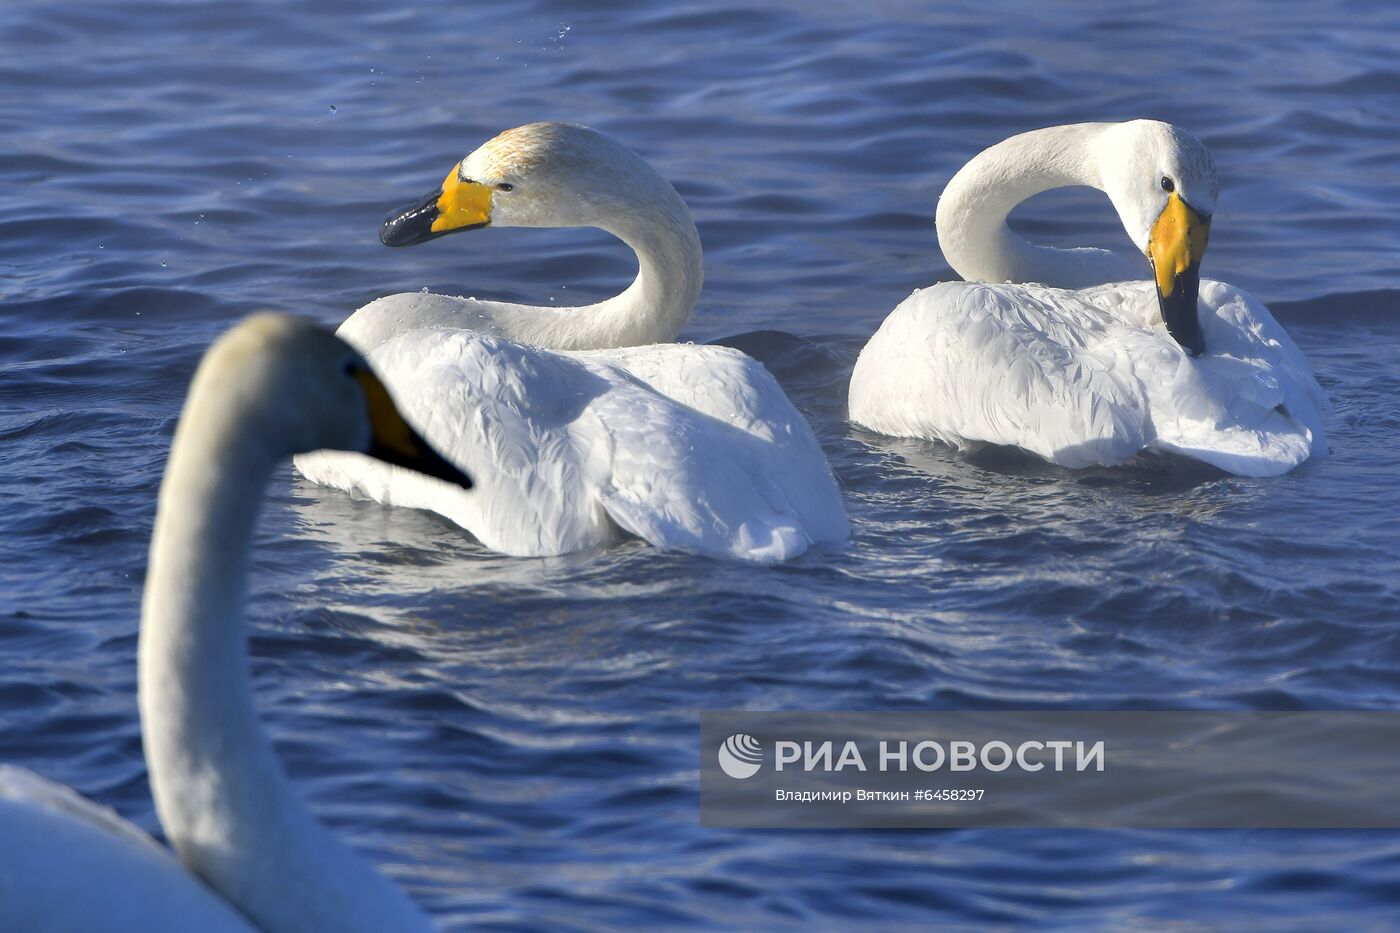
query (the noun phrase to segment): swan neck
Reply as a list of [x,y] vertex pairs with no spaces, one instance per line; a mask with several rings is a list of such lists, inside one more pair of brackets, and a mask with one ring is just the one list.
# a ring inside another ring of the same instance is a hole
[[198,376],[176,433],[159,497],[142,610],[138,680],[144,746],[156,808],[169,840],[185,864],[240,906],[230,887],[236,888],[239,866],[228,859],[230,844],[262,846],[264,840],[237,839],[257,824],[256,810],[284,791],[271,747],[256,718],[250,690],[243,609],[250,548],[262,492],[277,460],[250,433],[246,415],[201,394]]
[[1016,206],[1039,192],[1062,187],[1083,186],[1104,190],[1098,147],[1099,138],[1112,124],[1078,124],[1037,130],[1015,136],[980,153],[958,171],[939,198],[936,220],[939,245],[948,263],[964,280],[991,282],[1037,282],[1071,289],[1113,280],[1124,271],[1122,257],[1102,250],[1066,250],[1034,245],[1011,232],[1006,219]]
[[295,794],[256,715],[250,684],[244,609],[247,574],[259,503],[281,455],[272,445],[277,435],[265,405],[255,405],[255,391],[230,391],[202,368],[196,379],[176,433],[159,497],[143,604],[138,655],[138,688],[144,747],[156,809],[169,841],[185,865],[263,929],[373,929],[364,924],[415,914],[406,897],[323,829]]
[[559,350],[607,349],[674,341],[686,323],[698,299],[703,281],[702,251],[698,232],[684,203],[668,184],[663,191],[643,204],[616,206],[594,225],[623,240],[636,254],[639,271],[630,286],[618,295],[593,305],[572,307],[516,307],[503,329],[503,336],[542,347]]
[[606,228],[635,251],[638,263],[638,273],[630,287],[617,296],[596,306],[599,318],[610,323],[609,329],[614,336],[607,346],[630,346],[673,341],[679,334],[697,303],[703,279],[702,251],[698,233],[688,211],[676,196],[675,202],[646,215],[627,218]]

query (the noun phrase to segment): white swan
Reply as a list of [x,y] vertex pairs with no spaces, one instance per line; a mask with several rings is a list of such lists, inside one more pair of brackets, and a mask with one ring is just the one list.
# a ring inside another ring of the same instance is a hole
[[338,333],[366,354],[402,403],[406,415],[449,460],[483,477],[478,489],[469,493],[351,454],[319,453],[296,458],[297,468],[312,481],[363,493],[379,502],[435,510],[471,532],[487,547],[517,556],[553,555],[605,544],[627,532],[660,546],[759,561],[791,559],[816,542],[843,542],[850,532],[837,487],[811,429],[764,367],[735,349],[672,343],[698,299],[702,277],[701,245],[689,212],[673,188],[638,156],[604,134],[576,125],[538,122],[506,131],[468,155],[426,199],[391,215],[380,233],[386,245],[402,246],[481,226],[600,227],[636,251],[640,270],[629,288],[612,298],[587,307],[534,307],[421,293],[396,294],[371,302],[346,320]]
[[466,486],[471,480],[434,453],[404,422],[383,387],[356,351],[320,328],[282,316],[261,314],[236,327],[211,348],[195,376],[174,440],[160,496],[143,604],[139,648],[139,694],[145,753],[158,814],[179,861],[130,823],[65,788],[13,767],[0,769],[0,930],[29,931],[287,931],[405,931],[433,929],[429,919],[399,889],[322,827],[297,797],[257,719],[250,693],[243,603],[250,548],[261,492],[278,462],[295,452],[327,447],[361,450]]
[[[938,439],[960,447],[983,442],[1018,446],[1067,467],[1122,463],[1142,451],[1170,452],[1198,459],[1238,475],[1278,475],[1327,450],[1321,422],[1328,404],[1301,352],[1263,305],[1240,289],[1198,277],[1218,190],[1215,168],[1203,144],[1168,124],[1142,120],[1119,124],[1081,124],[1021,133],[979,154],[954,176],[937,204],[937,232],[944,258],[967,281],[944,283],[915,292],[891,313],[859,356],[849,388],[850,419],[883,434]],[[1017,204],[1041,190],[1084,185],[1107,192],[1127,232],[1149,262],[1098,249],[1063,250],[1029,244],[1009,231],[1005,218]]]

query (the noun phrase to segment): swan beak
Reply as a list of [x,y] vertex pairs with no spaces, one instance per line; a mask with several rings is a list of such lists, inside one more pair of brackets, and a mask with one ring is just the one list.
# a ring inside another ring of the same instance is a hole
[[1170,335],[1190,356],[1199,356],[1205,349],[1197,309],[1200,276],[1199,266],[1208,241],[1210,216],[1203,217],[1188,205],[1177,192],[1173,192],[1151,230],[1147,254],[1154,271],[1161,315]]
[[457,231],[478,228],[489,224],[492,205],[492,190],[489,186],[461,179],[455,167],[440,188],[419,201],[392,211],[382,224],[380,234],[383,245],[394,247],[414,245]]
[[370,445],[365,453],[371,457],[458,485],[464,489],[471,489],[474,484],[470,477],[440,455],[405,421],[382,382],[370,370],[362,369],[355,374],[367,398],[372,432]]

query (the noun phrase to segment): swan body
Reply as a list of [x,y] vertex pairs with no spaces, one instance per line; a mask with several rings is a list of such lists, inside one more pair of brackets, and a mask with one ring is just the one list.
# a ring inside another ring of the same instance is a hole
[[[938,439],[959,447],[988,443],[1020,447],[1068,468],[1120,464],[1143,452],[1171,453],[1203,461],[1237,475],[1276,476],[1327,450],[1322,422],[1329,406],[1303,354],[1261,303],[1239,288],[1199,278],[1198,270],[1218,192],[1214,167],[1202,144],[1165,123],[1136,121],[1123,124],[1082,124],[1024,133],[978,155],[949,182],[938,207],[939,242],[949,263],[968,281],[944,283],[914,293],[893,311],[861,352],[851,379],[849,405],[851,420],[884,434]],[[1033,245],[1013,235],[1004,221],[1015,204],[1042,190],[1068,185],[1094,186],[1108,193],[1133,241],[1150,262],[1100,249],[1065,250]]]
[[428,198],[390,216],[380,234],[387,245],[407,245],[479,226],[597,226],[631,245],[638,257],[639,274],[625,292],[587,307],[538,307],[420,293],[387,296],[363,306],[337,332],[366,355],[401,402],[406,415],[449,460],[482,475],[484,485],[473,491],[456,490],[354,454],[322,452],[298,457],[295,465],[309,480],[366,495],[383,503],[434,510],[473,533],[487,547],[518,556],[548,556],[603,545],[630,533],[660,547],[770,563],[796,557],[814,544],[844,541],[850,532],[838,488],[812,431],[762,364],[732,349],[672,343],[698,299],[702,278],[701,245],[687,208],[669,184],[639,157],[602,133],[578,126],[539,122],[504,132],[466,157]]
[[192,929],[214,933],[254,933],[254,926],[149,836],[111,810],[95,804],[70,789],[13,766],[0,767],[0,929],[44,933],[100,931],[129,931],[133,933],[182,933]]
[[138,676],[143,742],[157,813],[179,861],[136,828],[66,789],[14,768],[0,774],[0,929],[98,931],[196,930],[335,931],[431,930],[430,920],[398,888],[321,826],[291,788],[254,710],[248,681],[247,638],[242,609],[253,529],[262,491],[278,462],[295,452],[327,446],[365,451],[466,486],[471,480],[432,451],[404,421],[386,391],[355,351],[322,329],[278,315],[261,315],[235,328],[212,348],[197,372],[175,438],[160,495],[142,611]]

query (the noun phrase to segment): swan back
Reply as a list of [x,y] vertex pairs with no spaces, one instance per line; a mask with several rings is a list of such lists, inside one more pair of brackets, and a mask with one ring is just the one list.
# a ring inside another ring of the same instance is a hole
[[215,933],[253,933],[246,919],[181,866],[171,853],[113,811],[97,805],[69,789],[18,767],[0,766],[0,931],[123,929],[155,933],[181,933],[193,929]]

